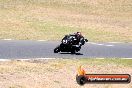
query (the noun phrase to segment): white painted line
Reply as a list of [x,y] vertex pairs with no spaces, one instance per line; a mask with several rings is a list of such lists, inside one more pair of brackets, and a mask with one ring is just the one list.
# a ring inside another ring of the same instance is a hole
[[46,60],[55,59],[57,58],[38,58],[32,59],[33,58],[29,59],[12,59],[14,60],[23,61],[36,60]]
[[7,61],[12,61],[9,59],[0,59],[0,61],[4,62]]
[[113,45],[104,45],[107,46],[115,46]]
[[105,45],[103,44],[96,44],[99,45]]
[[[35,60],[47,60],[58,59],[56,58],[36,58],[34,59],[0,59],[1,62],[12,61],[12,60],[19,61],[29,61],[32,60],[30,61]],[[60,59],[62,58],[57,58]]]
[[96,44],[98,43],[92,42],[88,42],[91,44]]
[[12,39],[2,39],[5,40],[14,40]]
[[89,42],[89,44],[92,44],[102,46],[110,46],[108,47],[112,46],[116,46],[114,45],[108,45],[99,43]]
[[36,40],[39,41],[47,41],[45,40]]

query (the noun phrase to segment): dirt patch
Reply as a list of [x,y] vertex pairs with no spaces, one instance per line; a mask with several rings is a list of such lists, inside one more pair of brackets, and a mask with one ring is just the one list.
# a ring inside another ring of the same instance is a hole
[[122,42],[131,42],[132,40],[132,29],[131,31],[132,25],[132,9],[131,0],[117,0],[119,1],[113,0],[93,0],[95,1],[89,0],[79,0],[81,1],[75,0],[45,0],[47,1],[39,0],[33,0],[35,1],[29,0],[3,0],[5,1],[0,1],[0,21],[1,19],[0,26],[0,39],[12,39],[29,40],[27,39],[34,40],[60,40],[62,36],[66,35],[64,34],[72,33],[78,31],[80,31],[87,36],[85,37],[90,39],[90,41],[103,42],[115,41]]
[[[0,88],[79,88],[81,87],[76,83],[75,77],[77,73],[77,70],[80,65],[83,65],[87,73],[92,73],[97,74],[95,73],[110,74],[128,74],[132,75],[132,68],[130,64],[128,62],[131,62],[132,60],[128,61],[127,59],[125,63],[124,61],[117,59],[119,60],[113,59],[108,60],[88,59],[71,59],[73,60],[67,59],[58,59],[54,60],[45,60],[37,61],[39,60],[29,61],[14,61],[0,62]],[[131,85],[132,83],[128,84],[87,84],[83,86],[81,86],[83,88],[130,88],[132,87]],[[127,65],[125,65],[125,64],[127,61]]]

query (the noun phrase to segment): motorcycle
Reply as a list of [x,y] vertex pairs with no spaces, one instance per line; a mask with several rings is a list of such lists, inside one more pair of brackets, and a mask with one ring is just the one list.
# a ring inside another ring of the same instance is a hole
[[74,54],[79,51],[80,51],[81,47],[81,46],[85,44],[85,42],[89,42],[87,41],[89,40],[82,38],[80,43],[78,46],[78,41],[75,36],[76,35],[66,35],[62,40],[60,45],[59,45],[54,49],[54,53],[63,52],[72,52],[70,53]]

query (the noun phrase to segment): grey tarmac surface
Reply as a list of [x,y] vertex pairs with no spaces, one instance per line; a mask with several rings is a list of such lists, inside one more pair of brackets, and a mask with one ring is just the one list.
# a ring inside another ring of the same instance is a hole
[[59,53],[55,54],[53,51],[53,50],[56,46],[60,44],[60,42],[54,41],[39,41],[21,40],[0,40],[0,59],[17,59],[22,58],[20,59],[35,58],[97,58],[114,58],[132,58],[132,43],[113,43],[115,42],[107,43],[99,43],[89,42],[87,43],[83,46],[82,47],[81,51],[78,52],[78,54],[73,55],[69,53]]

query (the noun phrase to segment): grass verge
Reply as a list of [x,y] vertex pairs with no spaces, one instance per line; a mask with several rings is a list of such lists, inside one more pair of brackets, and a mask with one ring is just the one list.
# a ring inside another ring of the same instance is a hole
[[[81,64],[85,68],[87,73],[100,74],[128,74],[132,75],[132,64],[131,66],[132,60],[115,58],[109,58],[101,59],[95,58],[97,59],[84,58],[86,59],[63,59],[45,60],[36,60],[22,61],[18,61],[14,60],[12,61],[0,62],[0,87],[3,88],[80,88],[80,87],[76,82],[75,78],[77,71],[78,68]],[[87,84],[81,87],[84,88],[88,87],[93,88],[130,88],[132,87],[131,85],[132,83],[128,84]]]
[[132,29],[131,31],[132,25],[132,4],[131,6],[132,1],[130,0],[117,0],[119,1],[113,0],[93,0],[95,1],[87,0],[79,0],[81,1],[75,0],[44,0],[0,0],[0,39],[10,39],[31,40],[43,40],[41,39],[48,40],[59,40],[66,34],[73,33],[71,32],[81,31],[85,36],[87,38],[91,41],[100,42],[107,42],[112,41],[112,42],[116,41],[123,42],[132,42]]

